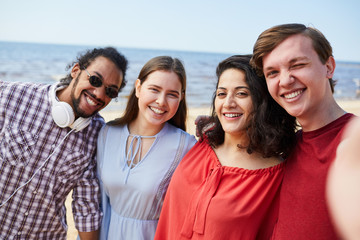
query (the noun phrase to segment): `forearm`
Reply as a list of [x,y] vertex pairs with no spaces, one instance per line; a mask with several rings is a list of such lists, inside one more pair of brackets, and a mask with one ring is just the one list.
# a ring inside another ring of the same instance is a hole
[[89,232],[79,232],[79,236],[81,240],[98,240],[99,238],[99,230],[95,231]]
[[360,150],[359,146],[360,140],[360,118],[358,117],[348,124],[348,128],[344,135],[345,139],[339,144],[337,151],[337,157],[330,168],[328,176],[327,191],[328,202],[333,219],[334,222],[343,238],[351,240],[354,239],[359,239],[360,229],[360,211],[358,207],[360,199],[360,191],[358,185],[360,181]]

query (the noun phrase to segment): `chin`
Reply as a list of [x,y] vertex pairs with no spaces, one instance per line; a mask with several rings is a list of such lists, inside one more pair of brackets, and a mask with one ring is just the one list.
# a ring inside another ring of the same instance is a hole
[[99,112],[97,111],[95,111],[91,113],[87,113],[83,111],[79,111],[75,114],[78,116],[84,118],[88,118],[93,116],[97,113]]

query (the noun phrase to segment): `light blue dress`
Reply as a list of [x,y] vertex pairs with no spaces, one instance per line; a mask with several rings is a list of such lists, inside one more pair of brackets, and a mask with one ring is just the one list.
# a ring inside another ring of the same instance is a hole
[[[126,146],[127,140],[130,134],[128,130],[127,126],[112,126],[106,125],[100,132],[98,139],[97,162],[98,160],[98,173],[101,187],[102,197],[102,208],[104,215],[101,230],[101,239],[106,240],[116,239],[133,240],[153,239],[154,237],[165,193],[172,175],[175,169],[183,157],[196,142],[195,137],[167,123],[166,123],[161,131],[155,135],[155,139],[151,147],[141,161],[131,169],[127,164],[127,160],[131,161],[137,151],[126,153]],[[133,139],[137,139],[136,143],[141,144],[141,136],[132,135]]]

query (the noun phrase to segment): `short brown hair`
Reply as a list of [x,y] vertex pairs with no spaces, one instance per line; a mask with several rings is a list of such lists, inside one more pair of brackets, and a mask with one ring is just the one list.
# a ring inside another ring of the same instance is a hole
[[[315,28],[311,27],[307,27],[302,24],[292,23],[294,24],[288,24],[278,25],[270,28],[261,33],[258,38],[253,48],[253,56],[251,60],[251,64],[257,71],[258,75],[263,75],[263,57],[270,53],[273,50],[282,42],[289,37],[296,34],[300,34],[306,36],[312,40],[312,44],[314,49],[318,55],[321,62],[325,64],[329,58],[329,57],[333,56],[332,48],[329,42],[321,32]],[[331,77],[329,80],[332,92],[334,92],[334,87],[336,83]]]

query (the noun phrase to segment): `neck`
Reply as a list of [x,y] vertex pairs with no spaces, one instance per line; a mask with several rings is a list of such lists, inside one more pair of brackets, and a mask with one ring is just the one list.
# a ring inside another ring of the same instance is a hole
[[128,125],[129,131],[131,134],[143,136],[153,136],[159,133],[165,125],[165,123],[158,125],[155,126],[144,123],[147,121],[142,121],[138,118],[135,119],[135,120]]
[[55,92],[56,97],[60,100],[58,101],[69,103],[67,104],[72,105],[71,96],[70,98],[71,94],[71,90],[67,85],[66,87],[59,90]]
[[246,135],[241,138],[235,138],[225,137],[225,142],[213,150],[216,154],[221,165],[224,166],[237,167],[251,170],[265,168],[276,165],[282,161],[277,157],[263,158],[260,153],[254,152],[250,154],[248,153],[246,148],[240,148],[236,145],[240,144],[247,147],[248,139]]
[[245,131],[242,131],[242,132],[235,135],[236,134],[233,134],[225,133],[224,139],[224,143],[222,144],[225,148],[234,149],[237,151],[240,149],[246,151],[246,149],[244,148],[238,148],[238,145],[243,146],[247,146],[249,142],[249,139]]
[[342,116],[346,113],[336,102],[335,99],[331,104],[324,103],[321,108],[311,114],[311,116],[301,117],[297,118],[297,120],[301,126],[304,132],[311,131],[313,131],[321,128],[332,122]]

